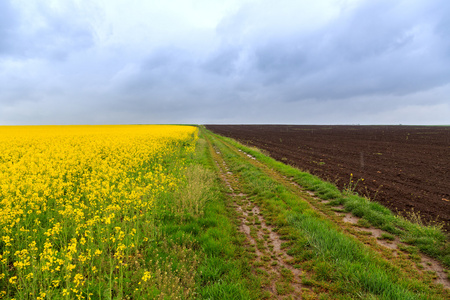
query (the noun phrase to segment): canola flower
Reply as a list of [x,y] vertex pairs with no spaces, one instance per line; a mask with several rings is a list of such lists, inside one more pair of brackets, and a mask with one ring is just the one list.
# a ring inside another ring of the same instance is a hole
[[175,189],[181,178],[164,168],[168,163],[176,164],[179,171],[185,168],[180,153],[193,151],[197,135],[197,128],[188,126],[132,125],[126,126],[0,126],[0,298],[35,299],[90,299],[95,293],[104,294],[104,290],[120,289],[133,276],[145,282],[152,276],[145,268],[136,270],[133,266],[141,256],[142,245],[151,238],[153,228],[152,207],[155,199],[166,192]]

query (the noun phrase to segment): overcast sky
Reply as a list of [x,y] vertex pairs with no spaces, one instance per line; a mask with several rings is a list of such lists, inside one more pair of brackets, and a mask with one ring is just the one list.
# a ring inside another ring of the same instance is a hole
[[154,0],[0,0],[0,125],[42,124],[233,123],[345,124],[450,124],[450,1],[446,0],[276,0]]

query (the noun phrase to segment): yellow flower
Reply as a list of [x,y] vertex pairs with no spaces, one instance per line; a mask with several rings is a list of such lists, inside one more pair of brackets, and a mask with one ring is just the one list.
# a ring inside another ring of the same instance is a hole
[[145,270],[143,277],[142,276],[142,281],[147,282],[151,277],[151,276],[150,272],[146,271]]
[[83,275],[78,273],[78,274],[75,275],[73,281],[77,288],[80,285],[84,285],[84,280],[82,279],[84,279]]
[[67,268],[69,272],[76,268],[76,265],[72,264],[69,264],[67,267]]
[[15,284],[17,283],[17,278],[19,277],[16,276],[14,276],[9,279],[9,283],[14,285]]

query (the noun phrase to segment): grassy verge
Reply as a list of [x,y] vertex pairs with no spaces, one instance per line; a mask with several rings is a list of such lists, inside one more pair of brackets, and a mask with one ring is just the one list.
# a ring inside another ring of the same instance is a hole
[[184,183],[176,192],[167,194],[157,202],[154,212],[155,216],[154,225],[157,230],[153,239],[148,242],[145,255],[147,261],[151,261],[153,277],[146,284],[152,287],[147,298],[170,299],[255,299],[255,294],[251,291],[258,289],[258,282],[250,272],[241,243],[227,207],[225,195],[222,191],[220,184],[213,169],[213,165],[204,139],[200,138],[197,143],[196,152],[189,158],[186,170]]
[[[231,170],[243,184],[244,190],[261,209],[267,221],[274,225],[285,241],[290,245],[289,254],[295,257],[294,263],[306,271],[303,280],[303,285],[310,288],[312,298],[329,299],[367,298],[388,299],[445,299],[450,295],[443,288],[434,286],[432,276],[424,276],[403,260],[408,258],[402,257],[389,262],[380,254],[349,235],[344,234],[337,225],[327,220],[312,208],[308,202],[295,195],[284,186],[253,165],[231,148],[235,147],[252,155],[264,163],[288,176],[294,177],[297,182],[316,192],[322,197],[342,201],[346,197],[330,184],[323,182],[312,176],[270,159],[256,150],[245,147],[231,140],[204,131],[219,149]],[[416,228],[416,224],[410,224],[411,228]],[[306,291],[303,298],[308,298]]]
[[416,222],[412,222],[411,218],[407,219],[403,217],[394,215],[389,209],[378,203],[370,201],[370,199],[360,196],[353,192],[351,188],[346,191],[341,192],[336,186],[317,177],[284,164],[273,159],[263,154],[258,149],[246,147],[229,138],[223,137],[217,137],[231,144],[235,147],[252,155],[262,162],[278,171],[284,175],[292,178],[297,183],[306,189],[313,192],[320,198],[326,200],[331,200],[330,205],[343,205],[346,211],[350,212],[354,215],[363,219],[373,226],[381,229],[400,237],[401,241],[411,245],[424,253],[441,261],[446,267],[450,268],[450,242],[447,234],[442,231],[442,227],[438,224],[430,225],[426,225],[421,222],[419,217],[415,218]]

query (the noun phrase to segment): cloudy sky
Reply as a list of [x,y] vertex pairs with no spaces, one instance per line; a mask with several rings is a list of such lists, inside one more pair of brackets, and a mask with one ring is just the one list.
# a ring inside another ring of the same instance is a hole
[[446,0],[277,0],[166,0],[0,0],[0,125],[43,124],[235,123],[341,124],[450,124],[450,2]]

